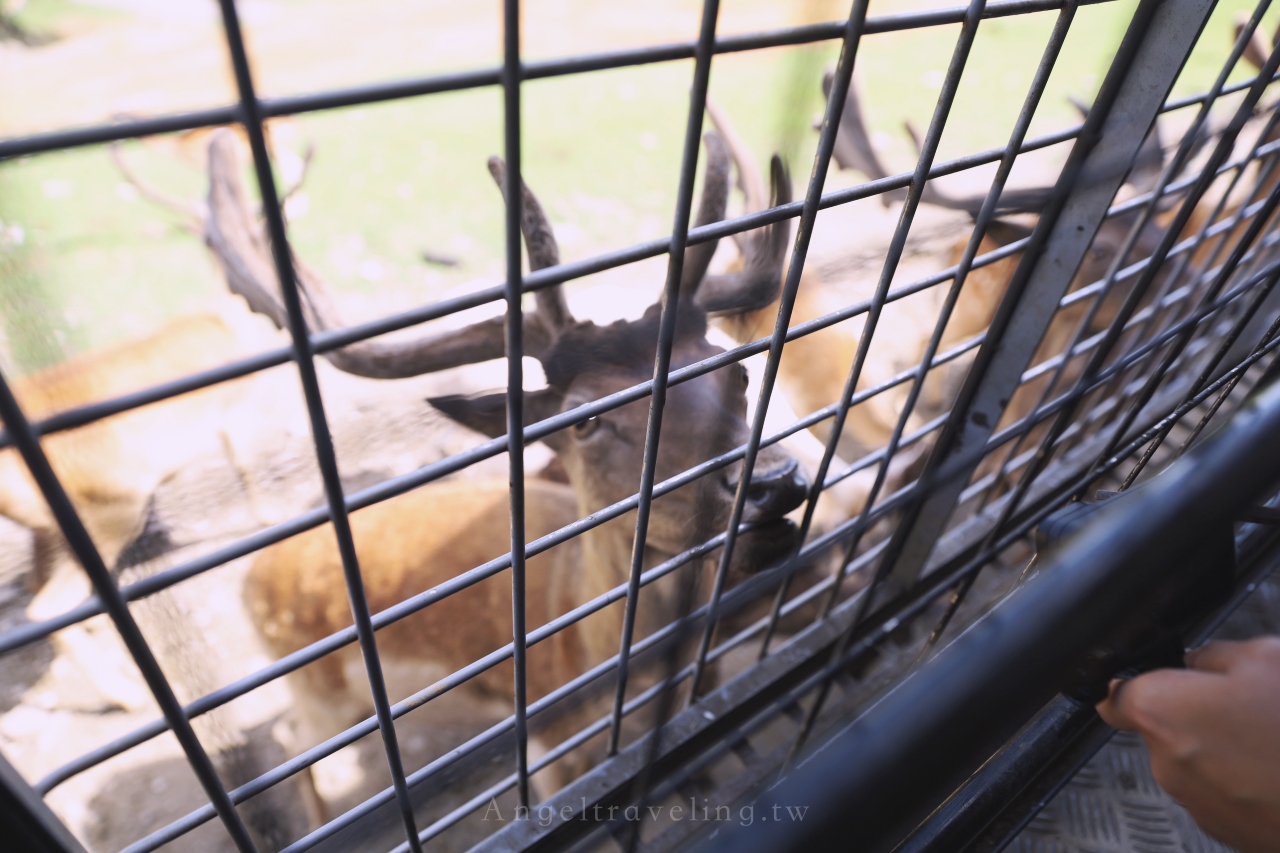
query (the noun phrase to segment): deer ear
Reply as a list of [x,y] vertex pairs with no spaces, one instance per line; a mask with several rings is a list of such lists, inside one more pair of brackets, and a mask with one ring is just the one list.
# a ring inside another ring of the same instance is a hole
[[[507,433],[506,404],[506,392],[498,392],[476,396],[450,395],[428,398],[427,402],[454,421],[492,438],[499,437]],[[549,387],[524,394],[524,422],[526,426],[552,416],[558,412],[563,402],[563,394],[554,388]],[[548,437],[548,443],[554,442],[554,435]]]

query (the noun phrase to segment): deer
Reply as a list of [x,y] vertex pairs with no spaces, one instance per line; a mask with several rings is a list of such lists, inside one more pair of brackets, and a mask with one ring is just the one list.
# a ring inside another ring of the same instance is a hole
[[[353,533],[372,610],[378,611],[457,576],[508,551],[507,481],[432,484],[351,514]],[[527,425],[651,379],[662,303],[654,303],[640,318],[603,325],[575,319],[558,284],[535,292],[536,309],[523,316],[529,353],[541,362],[548,384],[523,396]],[[543,439],[562,462],[569,484],[526,481],[527,537],[535,538],[631,496],[640,480],[649,403],[643,399],[582,420]],[[245,604],[271,654],[284,656],[352,624],[331,527],[321,527],[276,544],[256,556],[245,583]],[[441,601],[381,632],[378,642],[389,672],[408,672],[416,689],[431,675],[452,672],[503,645],[511,636],[510,582],[502,573]],[[734,363],[669,388],[655,471],[659,481],[747,442],[747,370]],[[531,628],[627,582],[635,539],[635,513],[629,512],[584,532],[576,539],[529,559],[526,607]],[[796,524],[786,517],[807,496],[808,480],[795,457],[776,444],[761,449],[752,472],[743,516],[751,528],[741,533],[729,574],[732,583],[790,553],[798,546]],[[642,565],[650,568],[712,537],[727,525],[742,469],[740,460],[653,500]],[[372,712],[357,648],[350,646],[289,676],[309,743],[329,736]],[[528,696],[534,700],[618,651],[624,609],[620,601],[529,649]],[[432,350],[382,343],[376,357],[359,351],[344,356],[343,368],[382,375],[418,373],[503,353],[501,322],[484,321],[438,338]],[[680,282],[671,364],[674,370],[723,352],[707,340],[707,315],[699,296],[706,290],[726,300],[734,282],[708,272],[714,242],[689,247]],[[430,404],[458,423],[491,438],[505,435],[505,392],[473,396],[431,397]],[[728,197],[729,156],[719,136],[709,132],[704,138],[707,162],[696,225],[722,220]],[[550,223],[533,192],[522,188],[522,230],[531,271],[557,266],[560,254]],[[462,708],[512,707],[511,664],[502,664],[451,691]],[[674,574],[643,588],[637,603],[636,638],[644,637],[677,617]],[[533,739],[532,754],[559,742],[608,709],[602,698],[548,720]],[[341,327],[341,320],[312,292],[321,290],[305,267],[299,267],[309,325],[321,330]],[[545,791],[557,788],[599,759],[599,750],[579,751],[551,765]],[[493,157],[489,169],[501,187],[505,165]],[[423,522],[433,517],[449,517],[448,527]],[[269,294],[274,286],[263,280],[256,289]]]
[[[785,346],[779,367],[779,382],[792,408],[802,417],[838,401],[841,395],[862,334],[861,323],[847,320],[793,340]],[[739,260],[725,279],[735,275],[751,282],[751,300],[720,301],[713,290],[701,297],[716,325],[739,344],[770,335],[777,312],[781,282],[779,274],[786,251],[786,239],[767,239],[749,231],[738,240]],[[928,342],[941,294],[932,292],[903,300],[914,304],[887,306],[859,382],[859,390],[877,384],[919,363]],[[781,159],[775,155],[769,166],[770,194],[765,195],[763,177],[750,150],[742,141],[724,110],[708,99],[708,115],[728,144],[747,214],[791,202],[790,180]],[[886,445],[901,413],[901,389],[884,392],[851,408],[835,448],[839,458],[855,460]],[[989,322],[1004,288],[999,281],[984,279],[963,291],[942,337],[940,353],[980,333]],[[792,326],[817,319],[848,305],[848,297],[837,292],[838,282],[827,281],[807,268],[803,273],[794,308]],[[838,134],[836,152],[838,162],[847,157],[876,158],[867,135]],[[918,459],[922,445],[916,445],[895,458],[892,479],[900,480]],[[830,438],[830,423],[825,421],[810,429],[823,442]],[[908,431],[925,423],[921,413],[914,413],[908,423]]]
[[[233,465],[238,464],[224,430],[225,414],[243,399],[245,388],[241,382],[204,389],[44,437],[43,444],[54,468],[108,565],[115,565],[121,554],[145,529],[149,499],[161,483],[190,460],[205,453],[228,454]],[[253,351],[254,331],[235,321],[231,310],[178,318],[146,338],[84,355],[11,382],[16,397],[33,420],[217,366]],[[13,448],[0,450],[0,513],[33,531],[36,550],[31,581],[37,591],[26,612],[34,622],[57,616],[92,595],[88,582],[69,554],[57,526],[31,476]],[[130,710],[147,706],[149,696],[126,660],[95,651],[110,643],[103,616],[51,635],[55,646],[79,661],[85,677],[107,703]]]
[[[256,374],[182,394],[42,437],[44,450],[104,560],[117,575],[157,555],[134,547],[146,533],[150,544],[169,549],[162,520],[155,515],[154,495],[169,479],[201,458],[222,457],[236,474],[254,515],[259,515],[255,488],[237,453],[233,433],[252,420],[245,411],[275,380]],[[230,293],[202,312],[175,317],[144,337],[88,352],[9,382],[28,417],[35,421],[212,369],[279,343],[264,320],[256,319],[240,297]],[[48,507],[15,448],[0,449],[0,514],[32,531],[32,559],[27,581],[34,595],[26,608],[27,620],[38,622],[58,617],[93,596],[86,577],[75,562]],[[77,689],[55,693],[60,704],[91,710],[118,708],[131,711],[151,708],[151,698],[106,616],[97,616],[50,634],[56,677],[73,679]],[[207,663],[215,654],[207,640],[187,627],[181,604],[164,590],[138,603],[137,614],[181,695],[194,697],[217,688]],[[240,731],[224,710],[219,708],[195,723],[218,765],[228,778],[244,780],[258,774]],[[145,198],[176,213],[181,229],[206,238],[211,224],[210,204],[188,203],[150,187],[136,176],[116,144],[109,150],[122,174]],[[219,140],[210,155],[210,172],[217,178],[238,169],[236,144],[227,131],[215,130],[203,136]],[[281,823],[256,806],[245,813],[252,832],[267,839],[283,840]],[[305,163],[288,192],[293,194],[305,178]],[[37,701],[44,703],[44,685],[36,684]],[[213,208],[222,203],[216,191],[211,200]]]
[[[237,473],[253,504],[254,489],[236,455],[229,431],[238,420],[235,413],[252,395],[251,388],[263,381],[260,375],[217,384],[46,436],[42,441],[52,464],[107,564],[121,570],[120,558],[148,526],[150,501],[159,486],[192,460],[206,454],[224,455]],[[265,325],[255,320],[234,292],[209,310],[172,319],[145,337],[89,352],[11,382],[16,397],[30,418],[39,419],[215,368],[275,343]],[[32,622],[54,618],[92,595],[87,579],[69,555],[53,517],[15,449],[0,449],[0,513],[31,530],[35,544],[30,582],[35,594],[25,613]],[[56,651],[74,664],[106,706],[134,710],[149,706],[150,697],[103,617],[97,617],[51,635]],[[216,185],[237,168],[237,139],[225,128],[198,134],[212,141],[207,165],[214,186],[208,204],[190,203],[150,187],[136,175],[116,143],[109,149],[115,164],[140,195],[178,215],[178,226],[211,242],[223,238],[213,224],[226,218],[210,215],[210,208],[227,203],[227,191]],[[286,193],[291,196],[305,181],[309,152]]]
[[[980,333],[987,327],[1022,256],[1015,253],[970,271],[943,339],[944,351],[948,341]],[[1084,340],[1110,326],[1127,296],[1132,279],[1118,280],[1093,311],[1087,327],[1080,329],[1091,309],[1089,300],[1076,300],[1057,311],[1034,356],[1032,365],[1063,355],[1073,339]],[[996,213],[979,244],[978,255],[993,252],[1031,235],[1032,227],[1010,216],[1038,216],[1052,193],[1051,185],[1008,188],[1000,196]],[[1105,219],[1068,288],[1069,293],[1104,279],[1143,211],[1139,206]],[[840,168],[856,169],[875,181],[889,176],[872,143],[859,99],[848,98],[841,120],[835,155]],[[1148,132],[1126,174],[1124,192],[1133,195],[1153,191],[1164,168],[1164,151],[1157,121]],[[1128,257],[1131,263],[1153,254],[1172,215],[1173,201],[1161,201],[1157,213],[1138,234]],[[1018,388],[1006,409],[1002,423],[1011,423],[1028,415],[1051,381],[1051,371]],[[930,181],[922,193],[921,202],[966,213],[975,220],[986,195],[954,196]],[[1199,232],[1214,204],[1201,201],[1184,231],[1185,237]],[[1079,359],[1069,359],[1057,387],[1060,392],[1070,385],[1083,366]],[[1168,268],[1160,271],[1156,286],[1149,289],[1142,305],[1150,305],[1154,294],[1162,292],[1171,279]],[[957,240],[950,252],[949,263],[958,263],[970,239],[967,235]],[[1187,259],[1190,264],[1204,263],[1210,240]],[[920,151],[919,135],[908,121],[904,128]],[[1205,131],[1196,141],[1195,151],[1214,135]],[[1072,101],[1083,117],[1088,114],[1088,106]],[[829,72],[823,87],[829,89]]]

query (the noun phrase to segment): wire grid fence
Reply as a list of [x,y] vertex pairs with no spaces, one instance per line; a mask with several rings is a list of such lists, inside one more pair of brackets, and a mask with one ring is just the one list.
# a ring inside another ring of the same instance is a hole
[[[1261,103],[1280,63],[1280,51],[1263,57],[1259,76],[1227,85],[1270,3],[1260,1],[1209,91],[1163,103],[1212,6],[1191,0],[1141,1],[1097,99],[1083,124],[1030,140],[1027,131],[1081,2],[1077,0],[974,0],[967,7],[869,18],[867,0],[855,0],[847,20],[744,36],[716,37],[718,2],[705,0],[696,42],[538,62],[521,61],[518,0],[504,0],[504,62],[500,68],[288,98],[257,98],[234,1],[220,2],[240,102],[219,109],[1,141],[0,158],[237,122],[248,134],[292,344],[170,383],[31,422],[0,380],[5,445],[20,451],[97,595],[55,619],[20,626],[0,637],[7,653],[103,612],[112,619],[164,716],[69,763],[32,786],[41,797],[66,780],[166,732],[175,734],[210,803],[127,848],[132,853],[155,850],[216,817],[242,852],[259,849],[236,808],[375,730],[381,734],[393,786],[284,848],[310,850],[390,808],[404,831],[399,849],[418,850],[508,791],[539,814],[529,777],[602,735],[610,739],[610,758],[546,803],[555,819],[515,822],[488,842],[502,849],[572,843],[590,832],[628,848],[669,849],[700,828],[695,823],[661,826],[616,818],[616,807],[693,792],[705,809],[731,803],[775,775],[818,732],[856,711],[999,594],[1026,562],[1033,526],[1055,508],[1101,484],[1123,489],[1185,450],[1211,420],[1276,371],[1273,287],[1280,275],[1272,217],[1280,198],[1275,111]],[[505,91],[506,284],[341,330],[309,331],[263,131],[269,117],[494,85]],[[292,361],[299,369],[327,505],[122,588],[115,582],[42,451],[39,438]],[[521,262],[521,83],[526,80],[691,58],[694,68],[673,228],[670,237],[523,274]],[[507,435],[371,488],[344,494],[313,359],[345,346],[500,299],[506,301]],[[128,609],[128,604],[321,524],[333,524],[355,624],[184,706],[179,703]],[[842,44],[804,198],[710,224],[690,224],[710,68],[717,54],[831,40]],[[522,295],[663,253],[669,254],[652,379],[525,426]],[[348,515],[506,451],[510,462],[511,553],[380,612],[369,612]],[[823,193],[863,36],[958,22],[961,31],[914,171]],[[190,721],[354,642],[363,654],[375,716],[229,791]],[[799,221],[771,336],[672,369],[682,271],[692,248],[794,218]],[[526,543],[523,446],[632,402],[650,399],[643,466],[636,494],[534,541]],[[799,525],[804,539],[822,493],[863,470],[876,471],[862,510],[735,588],[726,583],[751,496],[751,473],[762,450],[824,421],[832,425]],[[514,641],[394,705],[382,678],[377,631],[509,568]],[[936,154],[976,33],[987,18],[1056,12],[1057,21],[1007,147],[938,163]],[[873,297],[793,326],[792,316],[818,211],[867,197],[907,191]],[[657,454],[668,390],[762,352],[769,356],[745,443],[660,481]],[[538,626],[525,625],[526,560],[634,509],[639,519],[628,583]],[[394,720],[507,660],[513,661],[515,704],[509,719],[415,771],[404,768]],[[891,288],[929,179],[997,162],[991,189],[971,211],[976,225],[957,264],[925,279]],[[772,435],[764,432],[784,345],[856,316],[866,320],[841,398]],[[653,499],[738,462],[742,466],[724,531],[655,567],[641,559]],[[619,653],[534,701],[528,700],[526,648],[621,600],[627,609]],[[872,387],[860,381],[883,309],[915,293],[945,286],[947,294],[920,363]],[[1073,152],[1028,235],[984,253],[982,239],[1001,214],[1005,183],[1019,154],[1073,140]],[[424,825],[411,790],[503,737],[514,743],[514,771]],[[968,277],[1007,258],[1020,259],[987,332],[943,351],[943,331]],[[586,687],[613,680],[613,711],[538,757],[529,754],[528,722]],[[909,390],[887,444],[835,471],[837,443],[854,408],[899,387]],[[1195,112],[1188,130],[1161,162],[1153,185],[1122,201],[1115,196],[1156,114]],[[633,635],[639,590],[684,569],[678,618],[646,636]],[[912,430],[909,419],[932,372],[964,357],[972,362],[949,410]],[[754,643],[759,662],[741,679],[704,691],[707,667]],[[1071,282],[1098,228],[1119,233],[1097,280]],[[764,596],[773,606],[729,637],[716,633],[723,616],[740,603]],[[657,651],[667,665],[661,677],[628,692],[628,667],[641,653]],[[839,554],[838,570],[798,592],[791,584],[801,566],[827,553]],[[894,458],[916,444],[930,450],[922,471],[900,485],[889,475]],[[648,707],[667,734],[622,741],[623,720]],[[1031,363],[1056,316],[1071,333]],[[702,561],[715,567],[705,601],[691,591]],[[1266,123],[1242,156],[1237,141],[1250,121]],[[778,624],[799,614],[808,623],[783,643]]]

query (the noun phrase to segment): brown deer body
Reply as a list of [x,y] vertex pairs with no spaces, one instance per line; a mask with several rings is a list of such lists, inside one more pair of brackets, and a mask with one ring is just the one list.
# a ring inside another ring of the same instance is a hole
[[[352,515],[363,575],[375,612],[508,551],[507,485],[504,481],[485,485],[436,483]],[[640,320],[600,325],[574,319],[558,287],[537,292],[538,310],[525,315],[526,337],[547,378],[547,387],[525,393],[525,422],[536,422],[652,378],[660,309],[653,305]],[[640,480],[649,402],[643,399],[576,423],[543,439],[559,455],[571,487],[527,480],[527,536],[530,540],[633,495]],[[279,655],[301,647],[351,623],[329,527],[275,545],[256,558],[246,590],[246,604],[268,646]],[[415,690],[503,645],[511,639],[510,579],[506,572],[427,608],[380,644],[386,668],[407,673]],[[745,368],[734,364],[669,388],[656,469],[658,482],[747,442]],[[586,531],[574,541],[529,561],[527,606],[530,629],[628,580],[637,522],[633,511]],[[783,517],[802,501],[808,486],[796,460],[774,445],[761,451],[753,472],[743,519],[755,527],[741,534],[732,569],[734,579],[784,555],[795,546],[795,525]],[[742,465],[739,461],[653,500],[642,564],[647,569],[714,536],[727,525]],[[433,338],[430,345],[383,344],[340,352],[334,364],[365,375],[410,375],[494,357],[502,352],[501,324],[490,321]],[[535,699],[618,651],[624,603],[619,601],[530,651],[529,696]],[[363,679],[341,675],[359,656],[352,650],[303,669],[291,683],[313,728],[299,749],[372,711]],[[705,272],[715,245],[701,245],[686,252],[671,362],[674,370],[722,352],[706,340],[706,315],[696,300],[700,287],[725,288],[726,282]],[[476,397],[438,397],[429,401],[449,417],[490,437],[506,433],[504,392]],[[675,619],[677,572],[642,589],[637,605],[637,639]],[[722,219],[728,191],[728,157],[718,137],[707,135],[708,163],[698,223]],[[558,250],[541,206],[525,188],[522,226],[533,270],[558,264]],[[455,690],[455,700],[478,708],[496,698],[511,707],[510,668],[503,666]],[[546,723],[548,746],[606,712],[609,697],[598,697]],[[561,783],[598,757],[580,750],[550,768],[551,786]],[[313,300],[309,309],[314,325],[326,329],[340,324]],[[501,184],[502,163],[494,159],[489,167]],[[447,528],[433,528],[431,518],[450,518]],[[641,670],[633,683],[652,682]]]
[[[161,483],[192,460],[207,454],[225,454],[237,466],[227,432],[228,414],[245,397],[247,379],[186,394],[45,437],[42,441],[51,463],[108,566],[115,564],[125,547],[143,531],[150,498]],[[224,312],[178,318],[145,339],[90,353],[12,382],[15,394],[30,418],[36,419],[214,367],[252,351],[257,332],[247,314],[237,317],[234,305]],[[66,548],[53,517],[15,449],[0,450],[0,513],[31,529],[35,537],[33,584],[38,590],[26,612],[34,622],[59,615],[92,595],[87,579]],[[148,705],[149,695],[102,617],[52,635],[58,652],[69,654],[102,701],[129,709]]]
[[[438,482],[353,514],[351,524],[371,611],[378,612],[505,554],[509,550],[508,489],[504,480]],[[244,588],[245,602],[269,652],[279,658],[353,624],[342,567],[331,528],[322,526],[264,551],[253,563]],[[511,639],[511,578],[503,571],[380,631],[377,636],[392,701],[397,701],[492,652]],[[288,746],[297,752],[371,716],[373,707],[359,647],[355,643],[289,675],[299,729]],[[526,602],[528,624],[535,629],[626,579],[584,571],[576,540],[528,559]],[[534,700],[583,671],[587,660],[598,661],[617,651],[620,623],[616,607],[574,625],[529,649],[528,694]],[[491,707],[498,720],[512,711],[513,672],[508,660],[428,705],[429,713],[463,717]],[[576,520],[576,501],[569,487],[531,478],[526,487],[526,531],[532,541]]]

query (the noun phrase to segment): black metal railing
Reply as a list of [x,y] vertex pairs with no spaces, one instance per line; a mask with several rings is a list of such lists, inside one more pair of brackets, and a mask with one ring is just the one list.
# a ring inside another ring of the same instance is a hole
[[[1280,263],[1273,217],[1280,198],[1274,104],[1265,102],[1280,69],[1280,51],[1273,51],[1256,77],[1228,84],[1270,4],[1260,0],[1211,86],[1199,96],[1168,98],[1214,7],[1211,0],[1140,0],[1084,123],[1032,138],[1027,135],[1080,8],[1109,0],[973,0],[967,7],[876,17],[855,0],[846,20],[748,35],[717,36],[717,0],[704,0],[696,41],[527,63],[520,55],[519,0],[504,0],[502,66],[284,98],[259,98],[233,0],[219,0],[239,103],[208,110],[0,140],[0,159],[235,122],[246,128],[291,344],[159,385],[31,421],[0,377],[1,446],[21,454],[96,594],[67,613],[0,633],[0,655],[104,613],[113,621],[164,715],[59,767],[29,786],[6,771],[7,800],[51,851],[73,844],[38,800],[60,785],[169,731],[176,736],[209,802],[125,848],[130,853],[157,850],[216,817],[243,853],[259,849],[236,808],[376,730],[382,740],[391,787],[284,847],[293,853],[396,827],[399,850],[418,850],[508,791],[541,819],[510,822],[484,841],[491,849],[557,849],[610,834],[627,848],[672,849],[705,828],[694,821],[646,827],[625,812],[692,789],[705,809],[744,801],[942,647],[907,684],[931,684],[963,650],[945,644],[1007,589],[981,582],[1027,557],[1029,535],[1043,517],[1102,483],[1124,488],[1188,450],[1211,418],[1230,413],[1277,365]],[[268,118],[495,85],[504,93],[505,281],[480,290],[338,330],[309,329],[263,129]],[[42,449],[42,438],[289,363],[298,369],[325,495],[325,505],[126,585],[113,578]],[[524,274],[521,255],[521,85],[530,80],[691,58],[693,74],[671,234],[622,249]],[[316,356],[497,301],[505,303],[506,435],[358,491],[343,490],[314,360]],[[325,523],[334,527],[354,624],[189,703],[180,704],[127,606]],[[803,199],[707,224],[693,226],[693,202],[708,84],[717,55],[836,40],[840,51]],[[651,378],[534,423],[524,417],[522,295],[664,254],[668,256]],[[509,462],[511,551],[376,613],[369,604],[348,516],[506,452]],[[958,39],[913,171],[824,192],[862,40],[883,33],[959,24]],[[190,722],[354,642],[361,650],[375,714],[229,790]],[[672,369],[686,250],[794,219],[798,223],[770,335]],[[648,398],[642,466],[635,493],[530,542],[525,532],[524,447],[590,418]],[[513,640],[394,704],[382,677],[378,631],[510,569]],[[1055,22],[1006,146],[940,162],[936,157],[977,33],[989,18],[1055,13]],[[792,320],[819,212],[902,189],[906,194],[871,297],[801,323]],[[829,436],[801,511],[799,547],[737,587],[728,582],[758,454],[800,431],[826,424]],[[766,353],[760,390],[745,443],[661,479],[658,451],[669,389]],[[541,625],[526,624],[525,566],[528,560],[634,510],[637,522],[625,582]],[[404,766],[395,721],[510,659],[515,679],[512,715],[415,770]],[[770,435],[764,423],[787,344],[860,317],[863,326],[841,396]],[[894,286],[929,181],[992,164],[997,168],[955,266]],[[724,530],[658,565],[645,565],[653,500],[740,462],[742,467]],[[615,604],[624,609],[617,653],[535,700],[528,699],[526,649]],[[1064,142],[1073,148],[1028,237],[983,251],[1017,157]],[[864,376],[886,306],[946,286],[920,361],[873,385]],[[949,700],[932,709],[928,732],[908,715],[863,721],[903,755],[938,746],[980,717],[968,694],[990,674],[967,634],[973,683],[956,690],[952,731]],[[415,790],[495,746],[515,753],[510,775],[480,780],[466,801],[426,822]],[[1018,257],[987,330],[946,350],[942,341],[954,308],[974,274]],[[541,756],[529,753],[529,722],[601,684],[614,697],[609,712]],[[836,447],[852,410],[896,389],[906,391],[885,445],[841,465]],[[1158,116],[1194,108],[1196,112],[1153,185],[1126,199],[1116,196]],[[895,793],[877,832],[900,829],[913,791],[929,806],[923,783],[872,791],[883,762],[862,764],[860,735],[847,759],[862,773],[841,795],[869,804]],[[542,804],[532,799],[529,776],[603,736],[609,757]],[[818,536],[811,529],[819,498],[856,473],[875,471],[862,509]],[[643,637],[635,629],[640,591],[669,576],[685,583],[676,619]],[[967,362],[965,379],[948,408],[917,427],[912,420],[935,369]],[[1098,281],[1075,281],[1103,223],[1124,231]],[[708,667],[758,643],[756,663],[721,686],[708,686]],[[929,451],[922,470],[902,485],[890,481],[891,464],[917,445]],[[726,615],[763,598],[772,606],[732,636],[723,636]],[[1036,354],[1053,322],[1083,308],[1059,350]],[[1153,541],[1134,535],[1102,573],[1113,579]],[[799,570],[835,553],[835,570],[805,589],[792,589]],[[1028,686],[1024,705],[1011,702],[1005,727],[1022,725],[1044,696]],[[1007,606],[1015,613],[1061,574],[1047,569]],[[629,678],[641,658],[667,664],[652,684]],[[658,722],[627,742],[622,729],[643,710]],[[991,650],[991,667],[1005,654],[1033,667],[1028,645]],[[728,760],[742,769],[708,791],[710,769]],[[702,562],[715,566],[705,596],[692,592]],[[1181,494],[1160,505],[1172,513],[1195,498]],[[739,835],[772,849],[773,834]],[[1261,122],[1265,126],[1247,147],[1241,135]],[[804,620],[783,643],[778,626]],[[1035,398],[1029,407],[1009,408],[1018,394]],[[1203,488],[1225,490],[1226,472]]]

